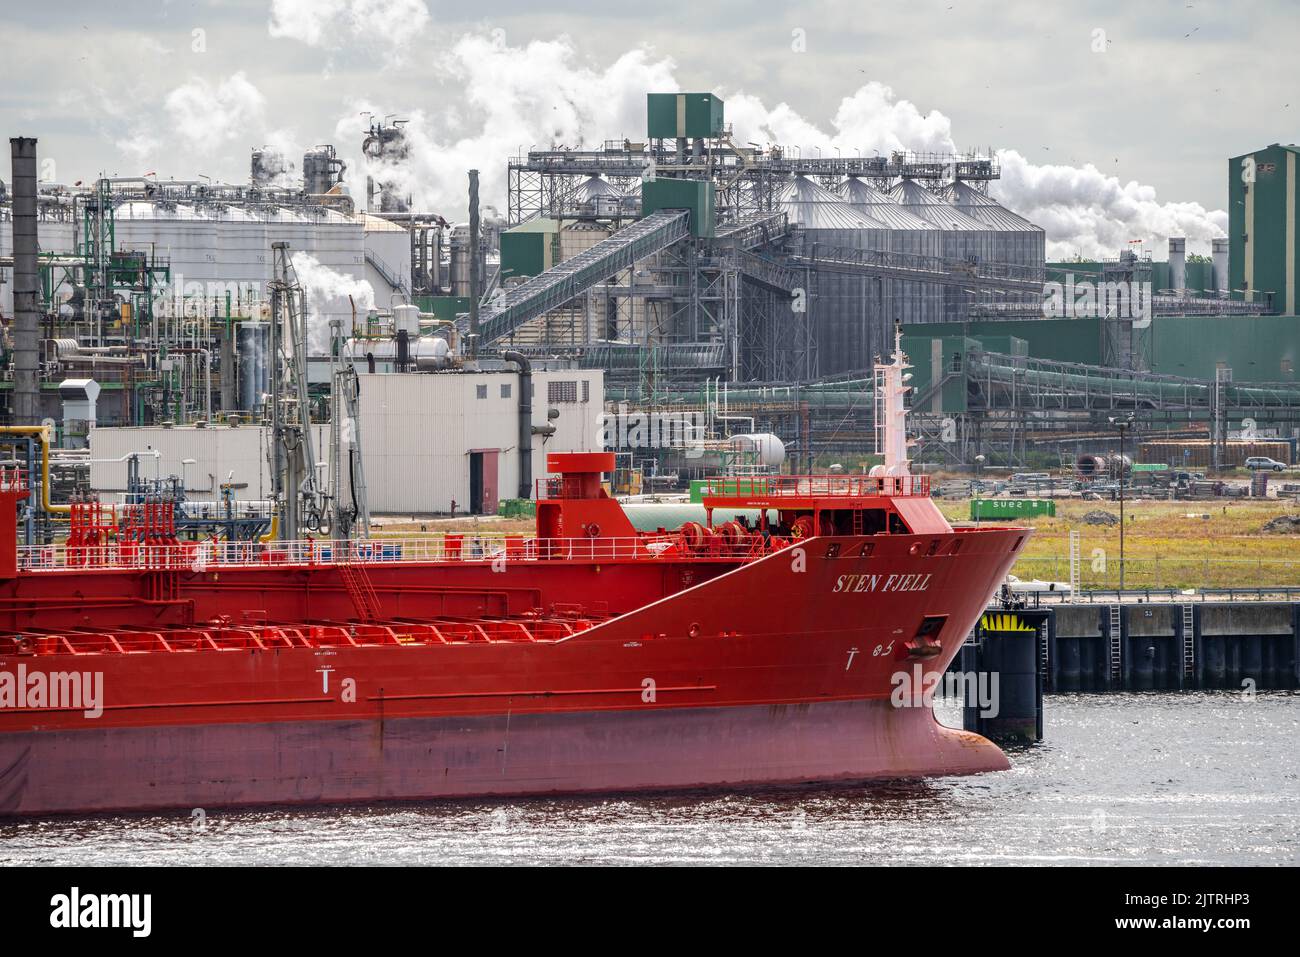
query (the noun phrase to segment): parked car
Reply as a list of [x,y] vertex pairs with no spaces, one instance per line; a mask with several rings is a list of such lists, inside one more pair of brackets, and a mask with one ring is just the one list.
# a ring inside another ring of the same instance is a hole
[[1285,464],[1264,456],[1253,456],[1246,459],[1245,466],[1248,470],[1254,471],[1259,470],[1269,470],[1278,472],[1282,471],[1286,468]]

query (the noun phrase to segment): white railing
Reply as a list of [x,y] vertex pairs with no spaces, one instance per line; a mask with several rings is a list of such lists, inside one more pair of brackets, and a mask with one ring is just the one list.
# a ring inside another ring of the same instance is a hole
[[344,545],[328,539],[262,542],[200,541],[161,545],[116,542],[104,545],[69,546],[65,543],[18,547],[19,568],[26,570],[135,568],[140,569],[204,569],[212,567],[246,567],[276,565],[382,564],[408,562],[501,562],[655,560],[742,560],[759,557],[766,552],[762,539],[754,535],[738,542],[717,537],[700,546],[688,547],[678,535],[578,538],[542,538],[474,535],[352,541]]
[[742,477],[718,476],[707,479],[702,494],[711,497],[730,498],[815,497],[853,497],[928,496],[930,492],[930,477],[925,475],[879,476],[817,474],[819,475],[781,475]]

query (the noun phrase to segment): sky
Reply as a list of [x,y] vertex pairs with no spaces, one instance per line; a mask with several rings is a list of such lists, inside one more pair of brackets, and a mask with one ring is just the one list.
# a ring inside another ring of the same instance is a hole
[[848,154],[895,150],[996,150],[1004,175],[992,191],[1011,208],[1046,228],[1051,256],[1113,254],[1136,239],[1163,259],[1167,236],[1186,235],[1191,252],[1207,252],[1211,238],[1224,235],[1228,157],[1277,142],[1295,143],[1300,97],[1300,5],[1291,0],[1094,2],[915,0],[905,4],[834,0],[767,2],[660,0],[656,3],[397,0],[66,0],[52,6],[0,0],[0,129],[37,138],[43,180],[70,183],[111,175],[247,182],[250,149],[270,144],[299,163],[304,148],[331,142],[346,161],[353,194],[365,193],[360,141],[369,113],[407,118],[413,153],[403,179],[422,210],[463,219],[468,167],[481,169],[483,202],[505,208],[506,158],[524,149],[643,138],[647,91],[713,91],[723,98],[736,140]]

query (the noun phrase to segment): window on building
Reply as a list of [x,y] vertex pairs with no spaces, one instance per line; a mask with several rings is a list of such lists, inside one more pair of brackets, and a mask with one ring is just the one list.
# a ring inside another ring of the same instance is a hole
[[590,402],[590,380],[582,380],[582,402],[586,403]]
[[511,383],[502,383],[500,387],[500,397],[503,399],[507,399],[511,397]]
[[576,380],[548,381],[548,402],[552,404],[561,403],[576,403],[578,399],[578,385]]
[[487,399],[487,384],[478,384],[476,387],[476,399]]

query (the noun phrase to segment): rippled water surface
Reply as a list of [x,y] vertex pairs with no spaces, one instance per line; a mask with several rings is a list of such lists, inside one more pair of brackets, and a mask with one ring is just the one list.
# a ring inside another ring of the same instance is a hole
[[[829,864],[992,863],[1297,864],[1300,854],[1300,694],[1268,693],[1251,700],[1229,694],[1052,696],[1048,700],[1045,744],[1012,752],[1012,772],[864,786],[662,796],[380,805],[364,807],[211,812],[200,829],[187,813],[0,822],[0,864],[442,864],[825,863]],[[957,710],[944,704],[939,710],[945,723],[959,723]]]

